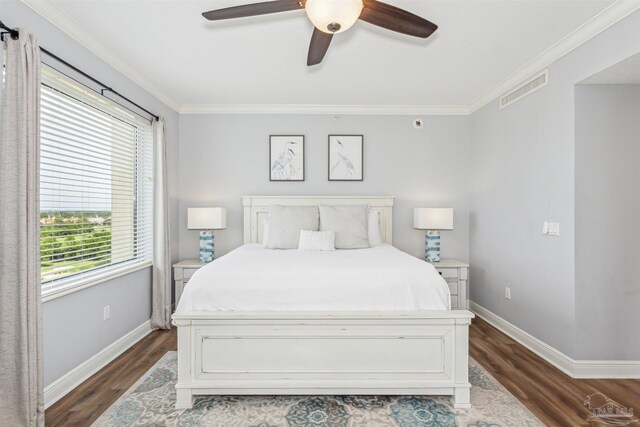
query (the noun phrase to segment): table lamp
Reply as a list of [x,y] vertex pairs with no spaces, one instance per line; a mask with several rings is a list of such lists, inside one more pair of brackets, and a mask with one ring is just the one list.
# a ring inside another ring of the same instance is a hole
[[201,263],[207,263],[213,261],[214,257],[214,235],[212,230],[226,228],[226,209],[219,207],[212,207],[208,208],[188,208],[188,229],[195,229],[200,230],[200,240],[199,259]]
[[453,208],[414,208],[414,228],[423,230],[427,230],[425,238],[425,260],[431,263],[440,261],[440,234],[439,230],[453,230]]

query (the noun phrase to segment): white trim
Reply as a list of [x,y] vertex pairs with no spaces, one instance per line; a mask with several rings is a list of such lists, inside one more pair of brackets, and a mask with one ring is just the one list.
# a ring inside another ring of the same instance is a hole
[[47,284],[43,284],[42,297],[42,302],[46,302],[81,290],[93,286],[106,282],[131,273],[151,267],[152,263],[149,261],[140,261],[116,266],[106,267],[95,272],[89,272],[57,281],[54,287],[47,289]]
[[300,104],[186,104],[180,108],[180,114],[278,114],[301,115],[313,114],[328,115],[447,115],[468,115],[469,111],[466,106],[428,105],[322,105]]
[[180,110],[180,104],[173,99],[152,83],[147,78],[119,56],[115,51],[108,47],[97,39],[90,30],[86,29],[81,23],[71,16],[51,0],[20,0],[26,5],[64,32],[75,41],[83,46],[141,87],[162,102],[177,112]]
[[141,73],[127,63],[114,52],[103,44],[88,30],[58,6],[51,0],[20,0],[25,4],[55,25],[73,39],[85,47],[180,114],[301,114],[406,115],[469,115],[496,99],[513,87],[540,71],[640,8],[640,0],[617,0],[599,13],[514,72],[501,82],[491,88],[469,105],[349,105],[241,104],[179,104],[153,84]]
[[621,20],[640,8],[640,0],[617,0],[592,18],[564,37],[513,73],[504,80],[496,85],[468,106],[469,113],[471,114],[494,100],[499,99],[501,95],[542,70]]
[[573,378],[585,379],[600,378],[640,379],[640,361],[627,361],[605,360],[575,360],[574,371]]
[[576,360],[547,344],[485,308],[470,300],[470,310],[485,321],[533,352],[554,366],[573,378],[583,379],[612,378],[640,378],[640,361],[591,360]]
[[45,409],[49,407],[67,394],[109,363],[151,332],[152,332],[150,319],[105,348],[95,355],[53,382],[44,388]]
[[470,300],[470,310],[485,321],[533,352],[562,371],[568,375],[572,376],[573,370],[573,360],[561,352],[540,340],[512,324],[492,312]]

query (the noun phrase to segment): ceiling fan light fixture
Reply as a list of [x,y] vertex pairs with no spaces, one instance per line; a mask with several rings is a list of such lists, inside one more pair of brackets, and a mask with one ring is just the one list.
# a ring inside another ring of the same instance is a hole
[[326,33],[333,34],[343,32],[350,28],[358,19],[361,13],[363,6],[363,0],[307,0],[305,6],[306,13],[313,24],[317,29]]

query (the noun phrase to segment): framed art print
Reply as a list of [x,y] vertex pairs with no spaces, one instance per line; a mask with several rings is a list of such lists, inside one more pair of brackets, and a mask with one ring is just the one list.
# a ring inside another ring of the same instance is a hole
[[304,135],[293,135],[289,136],[283,135],[271,135],[269,144],[270,154],[270,181],[304,181],[305,177],[304,164],[305,166],[304,155]]
[[329,150],[328,177],[329,181],[363,181],[363,135],[329,135]]

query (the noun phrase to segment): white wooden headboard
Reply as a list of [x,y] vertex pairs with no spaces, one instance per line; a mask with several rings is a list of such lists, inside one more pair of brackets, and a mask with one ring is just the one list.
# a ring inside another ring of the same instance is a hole
[[275,205],[296,206],[341,205],[369,205],[369,212],[379,212],[380,218],[381,235],[383,243],[392,244],[392,232],[393,218],[392,213],[394,198],[386,196],[243,196],[244,214],[244,243],[262,243],[263,229],[263,220],[269,216],[269,206]]

